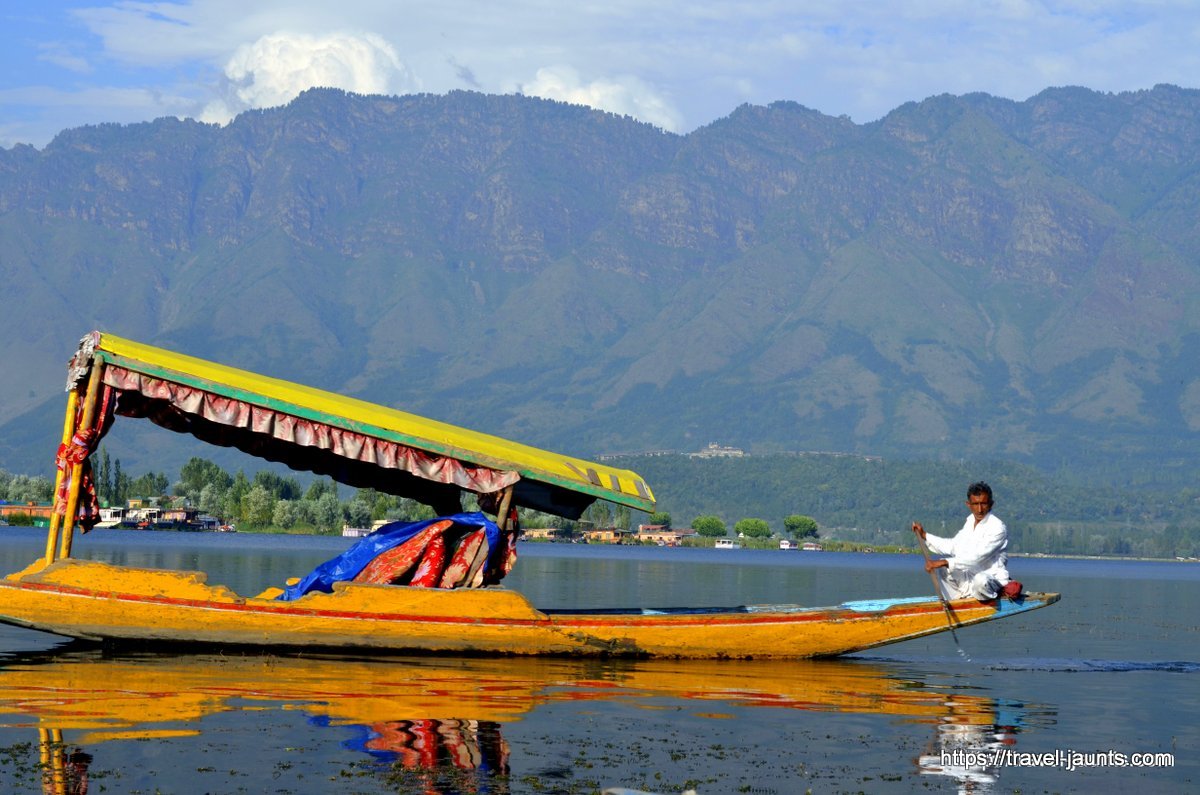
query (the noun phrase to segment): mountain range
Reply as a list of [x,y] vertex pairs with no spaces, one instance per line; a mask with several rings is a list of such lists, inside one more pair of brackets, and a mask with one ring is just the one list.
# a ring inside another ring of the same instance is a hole
[[[907,103],[872,124],[858,124],[788,102],[743,107],[685,136],[589,108],[516,95],[361,96],[330,89],[310,89],[285,107],[244,113],[225,127],[174,119],[66,129],[44,148],[0,149],[0,467],[34,473],[47,471],[60,430],[65,363],[80,336],[92,328],[578,455],[698,449],[712,441],[756,452],[823,450],[917,459],[1004,458],[1057,470],[1150,472],[1200,466],[1200,91],[1164,86],[1109,95],[1081,88],[1051,88],[1022,103],[976,93]],[[196,450],[126,420],[107,442],[130,470],[176,468]]]

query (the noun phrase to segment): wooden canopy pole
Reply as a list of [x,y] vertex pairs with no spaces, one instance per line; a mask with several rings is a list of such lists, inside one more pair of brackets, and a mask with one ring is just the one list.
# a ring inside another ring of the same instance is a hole
[[[67,406],[63,429],[61,444],[68,445],[75,431],[75,421],[79,397],[79,392],[76,388],[68,392]],[[47,565],[55,561],[59,540],[59,535],[63,517],[55,510],[51,515],[44,559]],[[56,501],[65,473],[55,465],[56,472],[54,489],[53,493]]]
[[512,502],[514,486],[510,485],[503,490],[498,510],[496,515],[498,528],[503,532],[508,531],[510,509]]
[[[73,539],[73,533],[81,484],[78,476],[78,469],[82,464],[72,466],[65,516],[63,520],[61,538],[58,559],[70,558]],[[90,428],[93,422],[101,388],[101,376],[104,365],[103,360],[98,356],[93,359],[92,368],[84,398],[83,413],[80,424],[84,428]]]
[[[480,546],[462,582],[469,587],[480,587],[487,575],[484,571],[484,564],[493,552],[492,548],[486,541]],[[502,491],[496,511],[496,523],[501,535],[501,543],[503,543],[503,537],[509,528],[509,515],[515,486],[509,485]]]

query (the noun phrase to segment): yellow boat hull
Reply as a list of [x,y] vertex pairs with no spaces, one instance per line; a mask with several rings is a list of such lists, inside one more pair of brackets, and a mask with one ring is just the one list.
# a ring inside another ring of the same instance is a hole
[[[293,602],[276,601],[271,593],[245,598],[222,586],[208,586],[203,573],[131,568],[91,561],[64,559],[48,565],[38,562],[0,582],[0,621],[82,639],[305,648],[309,649],[526,655],[564,655],[698,658],[802,658],[834,656],[949,630],[951,621],[939,600],[920,598],[852,602],[834,607],[752,606],[725,611],[703,610],[558,613],[537,610],[521,594],[502,588],[443,590],[339,582],[331,594],[313,593]],[[1058,594],[1028,594],[1022,602],[962,600],[950,603],[955,627],[998,619],[1051,604],[1059,599]]]

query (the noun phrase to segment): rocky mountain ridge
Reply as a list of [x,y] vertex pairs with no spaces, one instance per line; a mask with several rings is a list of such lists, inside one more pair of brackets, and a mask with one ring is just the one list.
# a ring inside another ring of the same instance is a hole
[[[684,137],[588,108],[518,96],[359,96],[326,89],[308,91],[286,107],[243,114],[225,128],[172,119],[66,130],[42,151],[23,146],[0,151],[0,274],[5,377],[0,384],[0,465],[18,472],[45,466],[60,428],[62,366],[76,339],[91,327],[580,455],[668,448],[690,451],[714,440],[753,450],[836,450],[913,458],[1005,457],[1054,468],[1107,459],[1142,467],[1195,464],[1200,424],[1200,304],[1200,91],[1160,86],[1117,95],[1061,87],[1019,103],[983,95],[943,96],[906,104],[873,124],[859,125],[787,102],[745,107]],[[136,467],[185,455],[137,428],[111,440]]]

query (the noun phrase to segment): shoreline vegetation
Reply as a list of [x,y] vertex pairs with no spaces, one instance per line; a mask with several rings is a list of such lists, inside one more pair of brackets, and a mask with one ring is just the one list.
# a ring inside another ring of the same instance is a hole
[[[1057,554],[1033,552],[1011,552],[1009,557],[1018,558],[1098,560],[1137,562],[1200,563],[1200,557],[1155,557],[1120,555]],[[832,552],[875,554],[920,555],[919,548],[899,545],[876,546],[829,538],[820,540],[821,549],[816,551],[803,550],[804,554],[818,554]],[[658,547],[663,546],[649,541],[624,542],[577,541],[543,538],[523,538],[519,539],[522,544],[587,546],[625,546]],[[240,530],[245,535],[289,535],[325,537],[343,537],[338,533],[319,532],[312,528],[293,528],[285,529],[269,526]],[[756,551],[781,551],[778,536],[767,539],[739,539],[740,549]],[[716,538],[710,539],[688,539],[675,548],[715,548]],[[0,522],[0,528],[9,527],[16,529],[41,529],[31,523],[11,522]],[[151,528],[136,532],[184,532],[179,530]],[[198,532],[222,533],[213,529]]]
[[[717,538],[733,538],[745,549],[778,549],[780,539],[818,541],[823,550],[915,554],[907,524],[918,518],[936,535],[954,535],[966,514],[961,502],[966,483],[985,478],[997,492],[998,513],[1010,527],[1010,555],[1104,559],[1186,560],[1200,559],[1200,490],[1187,483],[1096,487],[1011,462],[898,462],[863,456],[776,454],[703,459],[674,454],[622,456],[610,462],[637,471],[654,484],[660,504],[671,511],[647,515],[601,501],[592,505],[577,522],[522,509],[520,525],[578,539],[589,531],[618,530],[631,541],[640,525],[666,530],[690,527],[696,534],[678,541],[687,546],[713,546]],[[432,509],[414,501],[360,488],[343,500],[345,489],[327,478],[314,478],[304,487],[295,476],[266,471],[230,474],[212,461],[194,457],[184,464],[176,481],[153,471],[133,478],[102,448],[93,458],[101,504],[124,506],[133,497],[171,508],[192,507],[246,532],[340,536],[344,527],[365,528],[381,521],[432,519]],[[23,524],[18,505],[49,502],[53,485],[49,478],[0,471],[0,498],[9,524]],[[476,510],[478,506],[468,494],[461,509]]]

